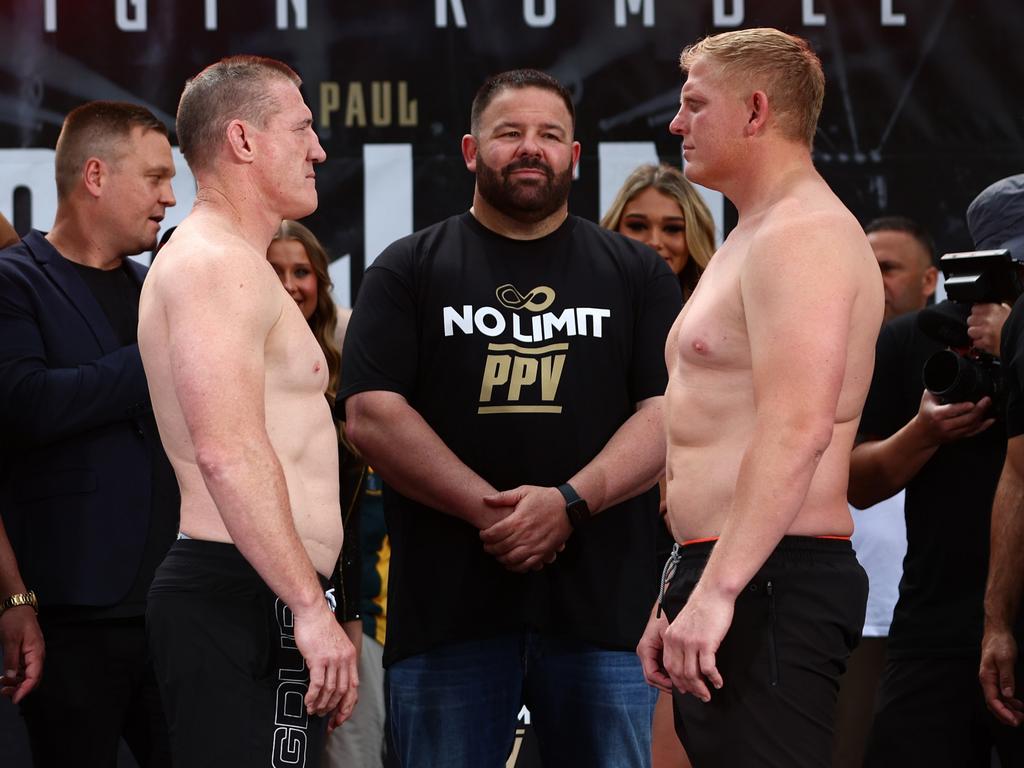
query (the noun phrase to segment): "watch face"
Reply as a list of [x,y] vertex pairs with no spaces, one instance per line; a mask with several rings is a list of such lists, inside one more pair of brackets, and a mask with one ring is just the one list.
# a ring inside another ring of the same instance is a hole
[[566,508],[571,524],[575,527],[587,521],[590,517],[589,508],[584,500],[580,499],[566,506]]

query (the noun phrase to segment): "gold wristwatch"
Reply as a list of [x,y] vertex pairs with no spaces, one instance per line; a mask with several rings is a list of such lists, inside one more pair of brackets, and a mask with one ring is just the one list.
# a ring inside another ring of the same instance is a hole
[[14,594],[0,602],[0,616],[9,609],[24,605],[30,605],[38,615],[38,603],[37,598],[34,592],[30,590],[27,592]]

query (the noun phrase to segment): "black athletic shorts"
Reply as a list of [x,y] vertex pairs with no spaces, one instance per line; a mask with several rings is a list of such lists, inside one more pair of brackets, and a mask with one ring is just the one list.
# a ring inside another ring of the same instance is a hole
[[[828,768],[831,763],[834,718],[839,682],[849,655],[859,641],[867,599],[867,576],[857,561],[849,541],[786,536],[736,600],[734,619],[717,653],[716,662],[724,683],[722,690],[711,689],[711,701],[707,705],[691,695],[673,694],[676,729],[695,768],[750,768],[766,766],[781,768]],[[680,547],[681,556],[662,605],[670,620],[679,613],[700,577],[714,542],[701,542]]]
[[169,728],[174,765],[182,768],[267,766],[318,767],[325,736],[326,718],[307,715],[304,701],[309,681],[308,671],[294,641],[292,612],[268,587],[236,548],[230,544],[186,539],[175,542],[155,575],[149,594],[146,619],[148,638]]

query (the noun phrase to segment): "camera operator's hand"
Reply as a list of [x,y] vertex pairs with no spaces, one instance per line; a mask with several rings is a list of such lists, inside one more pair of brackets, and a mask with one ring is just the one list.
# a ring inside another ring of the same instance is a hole
[[985,303],[973,305],[967,322],[969,335],[975,348],[979,350],[998,357],[1000,353],[1001,330],[1012,308],[1006,304]]
[[995,420],[987,416],[991,406],[991,398],[985,397],[975,403],[968,402],[943,404],[930,391],[924,390],[918,412],[915,419],[936,446],[953,441],[973,436],[991,427]]

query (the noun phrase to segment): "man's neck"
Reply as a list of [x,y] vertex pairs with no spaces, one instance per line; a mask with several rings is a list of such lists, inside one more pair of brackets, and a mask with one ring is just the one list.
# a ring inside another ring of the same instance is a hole
[[96,228],[83,228],[73,216],[62,216],[59,211],[53,227],[46,236],[47,240],[61,256],[72,262],[89,267],[104,270],[118,269],[122,265],[126,255],[117,252],[90,234]]
[[199,182],[191,216],[196,215],[216,222],[215,226],[222,226],[246,242],[258,253],[265,253],[282,220],[280,216],[258,204],[261,196],[248,185],[229,184],[219,180],[208,181],[204,179]]
[[475,192],[472,206],[470,212],[479,223],[490,230],[509,239],[522,240],[535,240],[550,234],[559,228],[568,216],[567,203],[562,206],[552,214],[537,222],[525,222],[515,219],[496,209],[480,196],[479,192]]
[[743,171],[723,186],[722,192],[736,206],[739,222],[755,218],[792,193],[796,185],[803,181],[820,178],[813,164],[808,150],[805,146],[789,141],[777,141],[756,155],[747,159],[743,166]]

